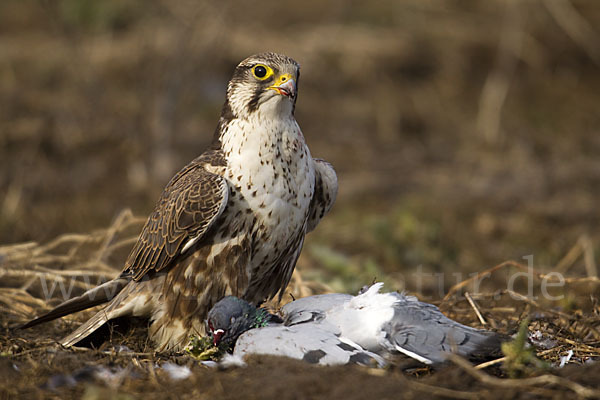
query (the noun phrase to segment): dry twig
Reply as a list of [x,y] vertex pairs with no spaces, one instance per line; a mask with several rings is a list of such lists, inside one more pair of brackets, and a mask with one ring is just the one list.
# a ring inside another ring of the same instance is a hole
[[454,354],[449,354],[448,359],[474,378],[485,384],[497,387],[509,388],[513,388],[517,387],[530,389],[537,386],[544,386],[551,385],[566,388],[574,392],[579,396],[583,398],[596,398],[600,397],[600,391],[586,387],[577,383],[561,377],[547,374],[530,378],[516,379],[502,379],[491,376],[473,367],[469,362]]
[[487,323],[480,311],[479,308],[474,301],[468,292],[465,292],[465,296],[467,300],[475,312],[475,313],[482,325],[487,325]]

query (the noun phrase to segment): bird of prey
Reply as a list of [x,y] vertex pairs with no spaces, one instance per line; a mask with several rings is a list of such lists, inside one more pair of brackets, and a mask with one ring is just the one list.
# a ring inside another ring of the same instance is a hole
[[466,326],[448,318],[434,305],[418,301],[415,297],[394,292],[379,293],[383,283],[375,283],[357,296],[345,294],[329,294],[306,297],[287,304],[281,309],[283,323],[270,322],[263,311],[257,311],[255,307],[239,299],[227,297],[217,303],[208,314],[207,329],[215,343],[235,343],[234,356],[242,357],[248,354],[266,354],[287,356],[301,359],[306,356],[313,361],[320,356],[330,364],[346,364],[349,356],[339,355],[338,346],[358,353],[364,358],[374,353],[387,358],[402,354],[427,365],[439,365],[445,361],[450,352],[471,359],[484,359],[499,355],[501,342],[506,338],[499,334]]
[[187,344],[190,334],[203,334],[206,315],[213,305],[226,295],[236,295],[255,305],[282,294],[290,279],[307,233],[313,230],[333,205],[337,192],[337,178],[333,167],[327,162],[312,157],[294,115],[299,74],[299,64],[288,56],[272,53],[262,53],[243,60],[235,69],[227,88],[226,98],[211,147],[179,171],[166,186],[129,256],[119,277],[66,302],[23,326],[28,327],[103,303],[107,305],[60,343],[66,346],[76,344],[109,320],[124,316],[148,317],[151,321],[149,332],[157,350],[180,350]]

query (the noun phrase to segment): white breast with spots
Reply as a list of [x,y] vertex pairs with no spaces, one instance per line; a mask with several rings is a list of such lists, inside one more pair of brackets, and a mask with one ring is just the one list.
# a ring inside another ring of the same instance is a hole
[[256,118],[256,120],[233,120],[228,127],[228,132],[223,141],[223,148],[228,165],[225,176],[240,195],[234,196],[234,205],[242,209],[241,218],[246,218],[252,221],[256,216],[256,222],[248,231],[239,234],[251,234],[255,232],[256,238],[250,270],[263,262],[274,261],[285,251],[299,235],[304,235],[309,208],[314,189],[315,179],[314,163],[299,127],[293,118],[269,120]]

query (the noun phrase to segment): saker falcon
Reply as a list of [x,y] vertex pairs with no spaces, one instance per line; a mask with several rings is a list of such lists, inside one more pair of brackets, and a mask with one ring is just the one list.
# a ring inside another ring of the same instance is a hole
[[58,306],[51,311],[25,324],[25,328],[104,303],[108,304],[61,342],[65,347],[76,344],[111,319],[124,316],[148,317],[150,321],[149,334],[157,350],[180,350],[186,345],[191,334],[204,334],[204,320],[212,306],[226,295],[238,296],[256,305],[277,295],[281,296],[290,279],[307,233],[313,230],[333,205],[337,192],[337,177],[330,163],[312,157],[294,115],[300,66],[291,58],[276,53],[263,53],[246,58],[236,68],[228,85],[226,98],[211,147],[177,173],[165,188],[131,252],[120,276]]

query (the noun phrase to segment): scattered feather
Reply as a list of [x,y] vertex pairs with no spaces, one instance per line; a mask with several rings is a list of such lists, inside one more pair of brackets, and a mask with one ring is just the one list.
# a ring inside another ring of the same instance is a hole
[[186,366],[181,366],[174,363],[169,362],[162,365],[161,368],[169,375],[170,379],[175,380],[180,380],[188,378],[192,374],[190,368]]
[[573,350],[569,350],[566,355],[561,357],[560,360],[559,368],[561,368],[565,366],[571,359],[574,353]]

